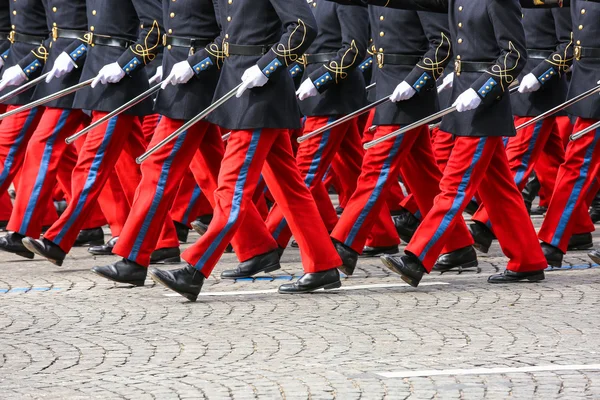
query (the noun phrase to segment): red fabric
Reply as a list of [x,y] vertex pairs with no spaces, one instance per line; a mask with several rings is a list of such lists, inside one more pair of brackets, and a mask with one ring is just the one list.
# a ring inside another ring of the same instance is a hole
[[[572,132],[573,128],[569,117],[560,116],[555,118],[555,123],[543,151],[538,160],[534,168],[537,177],[540,183],[539,197],[540,197],[539,206],[548,207],[555,185],[556,179],[560,165],[564,162],[565,156],[565,150],[569,137]],[[567,138],[566,143],[564,138]]]
[[239,228],[241,221],[245,221],[252,202],[251,200],[261,173],[276,200],[298,243],[305,272],[316,272],[335,268],[341,265],[341,261],[335,250],[325,227],[320,218],[318,209],[310,192],[303,181],[294,158],[290,141],[290,133],[284,129],[264,129],[255,131],[245,130],[233,131],[226,150],[219,176],[219,186],[215,193],[216,202],[213,219],[205,235],[197,242],[183,253],[182,258],[202,272],[205,276],[209,276],[225,249],[228,243]]
[[7,190],[0,195],[0,221],[7,221],[10,219],[13,208],[12,202],[9,196]]
[[156,129],[161,118],[160,114],[152,114],[143,117],[142,126],[142,131],[145,143],[149,144],[153,135],[154,135]]
[[431,133],[433,150],[436,162],[438,166],[442,172],[444,171],[453,148],[454,144],[454,139],[453,135],[442,130],[437,127],[433,129],[432,128]]
[[180,184],[173,204],[170,211],[170,215],[173,220],[188,226],[193,221],[199,216],[212,214],[212,207],[204,194],[200,189],[197,184],[192,171],[188,168],[183,177]]

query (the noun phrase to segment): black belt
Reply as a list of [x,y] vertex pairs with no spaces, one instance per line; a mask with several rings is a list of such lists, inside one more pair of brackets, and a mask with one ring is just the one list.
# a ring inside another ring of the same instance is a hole
[[272,45],[243,45],[233,44],[226,42],[224,47],[226,56],[232,55],[251,56],[261,56],[266,54],[271,49]]
[[87,32],[86,37],[88,44],[112,47],[127,48],[131,46],[135,42],[132,40],[124,39],[107,36],[102,36],[96,35],[91,32]]
[[532,49],[527,49],[527,52],[528,58],[533,59],[546,59],[550,57],[554,52],[552,50]]
[[10,36],[10,33],[4,32],[0,32],[0,40],[8,40]]
[[44,41],[46,38],[42,36],[36,36],[23,34],[13,31],[11,31],[8,38],[11,42],[12,43],[16,42],[29,44],[34,45],[41,45]]
[[376,55],[378,65],[381,67],[386,64],[395,65],[403,65],[414,66],[420,62],[422,58],[422,55],[395,54],[391,54],[379,52]]
[[496,64],[493,62],[467,62],[459,60],[455,60],[455,67],[454,71],[457,76],[464,72],[484,72],[488,70],[492,66]]
[[337,56],[337,55],[336,51],[331,53],[306,54],[305,57],[305,62],[307,65],[309,64],[326,63],[328,62]]
[[54,40],[59,39],[57,38],[78,39],[84,39],[85,36],[87,32],[88,31],[72,30],[56,28],[56,27],[52,29],[52,36]]
[[600,58],[600,48],[583,47],[579,46],[575,46],[574,51],[574,55],[577,60],[579,60],[582,58]]
[[213,39],[201,38],[193,38],[176,36],[166,35],[166,33],[163,37],[163,46],[172,46],[193,49],[204,47],[213,42]]

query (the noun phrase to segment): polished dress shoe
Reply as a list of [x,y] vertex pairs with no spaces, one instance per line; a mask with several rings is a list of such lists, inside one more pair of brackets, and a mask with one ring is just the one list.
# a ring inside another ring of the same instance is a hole
[[358,257],[364,258],[375,257],[380,256],[384,254],[397,254],[399,251],[399,247],[396,245],[392,246],[378,247],[365,246],[360,256]]
[[545,257],[549,266],[556,268],[561,268],[564,254],[557,248],[549,244],[542,242],[541,245],[542,250]]
[[598,250],[592,250],[592,251],[588,253],[588,255],[592,260],[595,263],[600,265],[600,251]]
[[58,201],[54,201],[54,205],[57,212],[58,216],[60,216],[63,214],[67,207],[67,202],[64,200],[60,200]]
[[212,215],[204,215],[197,218],[197,219],[190,223],[191,227],[201,236],[205,234],[211,221],[212,221]]
[[80,231],[77,237],[73,246],[76,247],[90,246],[101,245],[104,243],[104,234],[102,228],[98,226],[98,228],[85,229]]
[[279,249],[275,249],[267,253],[261,254],[239,264],[236,269],[223,271],[221,275],[221,279],[231,279],[248,278],[263,272],[266,273],[275,271],[281,268],[280,261]]
[[580,250],[585,250],[589,249],[593,247],[593,241],[591,233],[585,233],[581,234],[576,234],[572,235],[569,241],[568,248],[569,251]]
[[409,211],[405,209],[399,211],[399,215],[392,217],[396,230],[398,234],[403,241],[407,243],[411,240],[420,223],[420,221]]
[[41,239],[35,239],[28,237],[22,239],[23,245],[29,250],[34,253],[46,258],[49,261],[57,266],[61,266],[67,254],[57,245],[51,241],[45,238]]
[[479,205],[475,200],[471,200],[467,205],[464,211],[470,215],[474,215],[477,210],[478,210],[479,206]]
[[307,293],[315,291],[319,289],[323,289],[327,290],[334,289],[341,287],[340,275],[337,268],[333,268],[325,271],[313,273],[306,273],[295,282],[294,283],[284,284],[279,287],[278,292],[284,294],[292,294]]
[[202,288],[205,278],[202,273],[189,264],[186,267],[173,270],[162,270],[155,268],[150,268],[149,273],[151,278],[156,282],[176,292],[186,298],[190,301],[195,302]]
[[18,255],[25,258],[30,259],[34,259],[34,253],[30,251],[23,245],[22,240],[25,237],[15,232],[14,233],[10,233],[0,239],[0,250]]
[[94,255],[112,255],[112,251],[117,242],[118,238],[119,237],[113,237],[107,242],[106,243],[99,246],[92,246],[88,248],[88,252]]
[[296,240],[294,239],[293,239],[290,244],[290,247],[295,248],[299,248],[299,246]]
[[445,272],[456,268],[461,269],[472,268],[478,266],[477,253],[471,245],[448,253],[442,254],[438,259],[433,268],[434,271]]
[[530,215],[543,215],[547,212],[548,208],[546,207],[541,206],[537,206],[537,207],[532,208],[530,212]]
[[165,264],[169,264],[180,263],[181,261],[180,254],[180,250],[178,246],[173,248],[163,248],[155,250],[151,254],[150,260],[150,264],[158,264],[160,263]]
[[384,255],[380,257],[385,266],[394,272],[401,275],[401,279],[410,285],[414,287],[418,286],[423,276],[427,272],[426,270],[418,258],[411,254],[402,256],[398,255]]
[[189,235],[190,228],[186,225],[177,221],[173,221],[174,223],[178,239],[180,243],[186,243]]
[[338,267],[339,270],[348,276],[352,275],[356,267],[358,259],[359,254],[351,248],[340,242],[334,239],[333,238],[333,243],[336,250],[338,254],[342,261],[342,266]]
[[337,215],[340,216],[341,216],[344,210],[344,208],[340,206],[337,206],[335,210]]
[[521,281],[526,280],[532,282],[536,282],[541,281],[545,279],[545,275],[543,270],[536,271],[530,272],[517,272],[506,270],[502,273],[493,275],[488,278],[488,283],[512,283]]
[[119,283],[130,284],[136,286],[144,286],[147,273],[147,268],[124,258],[122,260],[110,265],[93,267],[91,271],[105,278]]
[[483,253],[488,253],[491,245],[495,237],[491,229],[481,222],[476,221],[468,227],[472,237],[474,241],[473,247]]

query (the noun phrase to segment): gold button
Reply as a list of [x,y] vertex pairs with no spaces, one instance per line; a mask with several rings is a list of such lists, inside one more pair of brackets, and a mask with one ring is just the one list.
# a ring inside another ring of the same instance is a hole
[[173,46],[169,45],[167,46],[168,50],[171,50],[172,47]]
[[384,16],[382,16],[384,15],[380,16],[380,20],[383,21],[384,20]]
[[91,26],[90,29],[90,31],[94,31],[95,27],[94,29],[94,26]]
[[577,40],[576,44],[579,45],[581,45],[581,41],[579,40]]
[[56,27],[57,26],[56,22],[53,22],[53,26]]
[[580,30],[584,29],[583,28],[583,25],[579,25],[578,28]]
[[10,27],[14,30],[16,27],[17,26],[13,25]]
[[13,15],[17,15],[17,11],[15,9],[13,12]]
[[227,19],[228,22],[230,22],[232,18],[230,17],[232,16],[228,16]]
[[380,49],[377,51],[382,52],[385,50],[383,48],[378,48]]
[[176,13],[171,12],[170,15],[171,18],[174,18],[175,14]]
[[585,8],[584,10],[583,8],[581,11],[581,14],[585,14],[586,12]]
[[57,12],[57,7],[54,7],[52,8],[53,12]]
[[383,37],[385,34],[382,30],[379,35],[381,37]]
[[463,10],[463,6],[459,6],[458,10],[461,11]]
[[461,38],[460,39],[459,37],[458,42],[460,45],[463,41],[463,39]]
[[232,4],[233,1],[232,0],[228,0],[228,4]]
[[225,34],[225,37],[226,39],[230,37],[229,36],[228,34]]
[[458,25],[459,28],[462,28],[462,22],[459,22]]
[[456,57],[457,60],[460,60],[461,58],[460,54],[459,56],[458,54]]
[[173,32],[172,29],[169,29],[168,32],[170,34],[174,33]]
[[94,9],[92,12],[92,15],[96,15],[97,13],[96,9],[95,11]]

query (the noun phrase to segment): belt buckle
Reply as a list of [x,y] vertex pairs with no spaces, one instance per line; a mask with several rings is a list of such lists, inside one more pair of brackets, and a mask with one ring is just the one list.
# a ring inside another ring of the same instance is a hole
[[93,39],[93,33],[91,32],[86,32],[84,35],[84,42],[93,47],[94,46]]
[[379,51],[376,55],[377,63],[378,63],[378,67],[381,68],[384,66],[384,53],[380,52]]
[[461,72],[461,61],[459,60],[455,60],[454,65],[454,72],[456,76],[460,76]]
[[581,58],[581,53],[582,49],[581,46],[575,46],[574,51],[574,56],[577,61],[579,61]]
[[229,56],[229,43],[225,41],[223,43],[223,50],[224,56],[228,58]]
[[195,51],[195,46],[194,48],[193,42],[190,46],[188,54],[188,57],[194,55]]
[[166,47],[167,45],[167,34],[163,34],[162,39],[163,47]]
[[56,41],[58,37],[58,29],[57,27],[53,27],[52,30],[52,37],[53,41]]
[[12,43],[16,42],[15,41],[15,31],[13,30],[9,33],[8,40]]

